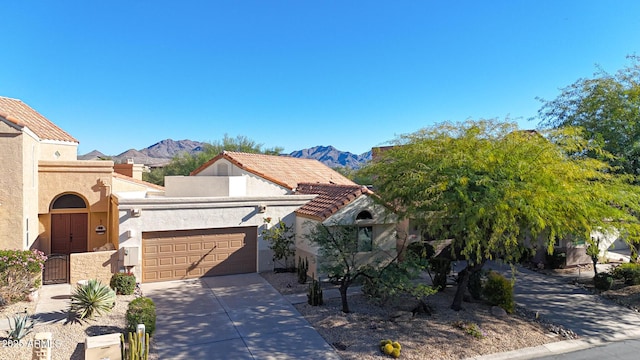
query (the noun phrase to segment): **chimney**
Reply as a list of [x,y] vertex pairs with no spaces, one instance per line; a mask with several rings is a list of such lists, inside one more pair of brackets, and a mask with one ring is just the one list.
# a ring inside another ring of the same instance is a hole
[[128,159],[126,164],[114,164],[114,171],[119,174],[131,177],[138,180],[142,180],[143,164],[134,164],[133,159]]

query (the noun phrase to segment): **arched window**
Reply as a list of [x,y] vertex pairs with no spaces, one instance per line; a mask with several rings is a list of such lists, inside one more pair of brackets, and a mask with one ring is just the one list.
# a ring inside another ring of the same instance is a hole
[[59,197],[54,201],[52,205],[52,209],[82,209],[86,208],[86,204],[84,200],[80,197],[76,195],[72,194],[66,194]]
[[371,220],[373,219],[372,215],[369,211],[365,210],[363,211],[362,211],[356,216],[356,220]]

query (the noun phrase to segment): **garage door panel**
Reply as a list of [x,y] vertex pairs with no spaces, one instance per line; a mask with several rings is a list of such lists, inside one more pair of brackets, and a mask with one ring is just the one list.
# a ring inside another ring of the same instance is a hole
[[257,228],[253,227],[245,228],[232,228],[143,233],[143,282],[161,281],[194,278],[205,276],[211,276],[255,272],[257,259]]

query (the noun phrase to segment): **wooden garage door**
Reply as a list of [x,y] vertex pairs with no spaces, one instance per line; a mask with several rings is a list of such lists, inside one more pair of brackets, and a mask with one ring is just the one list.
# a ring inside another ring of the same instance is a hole
[[142,234],[143,248],[143,282],[152,282],[244,273],[256,272],[257,236],[257,228],[253,227],[235,228],[147,232]]

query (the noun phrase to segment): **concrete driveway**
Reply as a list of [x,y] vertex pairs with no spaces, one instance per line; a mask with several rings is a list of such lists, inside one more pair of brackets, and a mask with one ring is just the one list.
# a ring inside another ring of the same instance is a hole
[[153,346],[161,359],[341,359],[335,351],[299,313],[288,301],[259,275],[254,273],[169,282],[142,284],[143,294],[153,299],[156,305],[157,317],[156,331],[153,338]]

